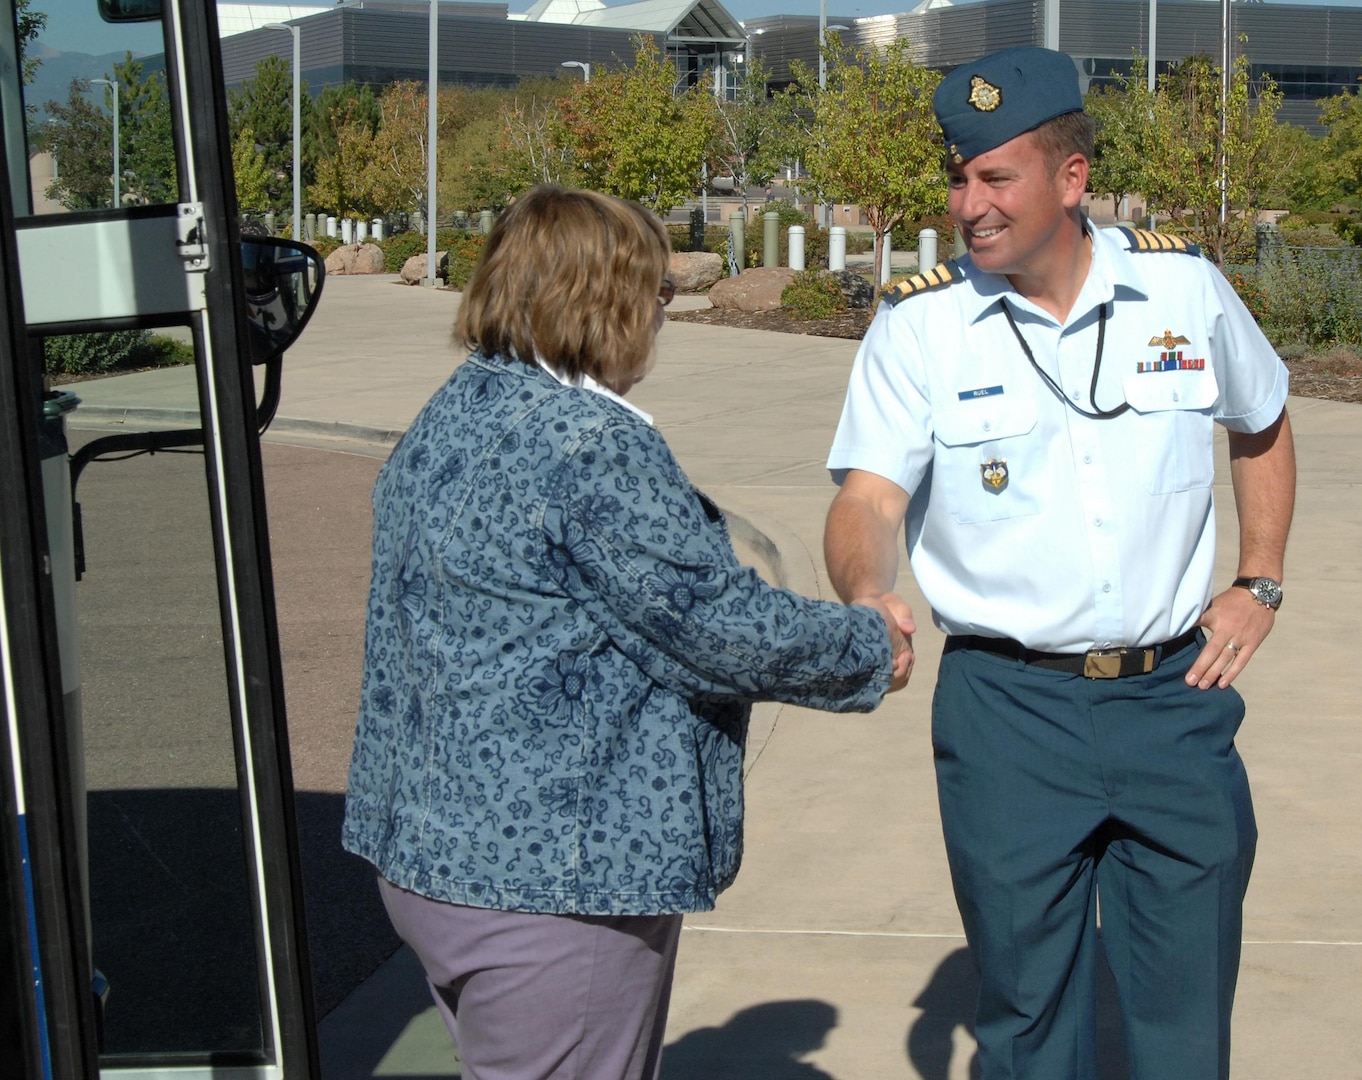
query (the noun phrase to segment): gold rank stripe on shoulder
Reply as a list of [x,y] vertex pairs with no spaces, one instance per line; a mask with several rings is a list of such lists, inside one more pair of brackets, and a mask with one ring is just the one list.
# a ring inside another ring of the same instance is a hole
[[893,306],[911,295],[942,287],[963,280],[963,276],[956,262],[938,264],[938,265],[926,271],[887,285],[882,292],[882,299]]
[[1199,247],[1178,236],[1138,228],[1122,227],[1118,230],[1126,238],[1128,249],[1132,252],[1171,252],[1194,255],[1200,255]]

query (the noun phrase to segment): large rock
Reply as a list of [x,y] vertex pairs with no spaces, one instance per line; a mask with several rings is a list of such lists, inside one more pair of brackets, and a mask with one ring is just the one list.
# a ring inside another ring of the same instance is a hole
[[723,257],[716,253],[703,252],[673,252],[670,257],[668,275],[679,293],[692,293],[699,292],[711,287],[719,281],[723,273]]
[[852,270],[843,270],[832,273],[838,282],[848,307],[852,309],[863,309],[871,307],[875,301],[878,292],[868,279]]
[[340,246],[327,255],[325,261],[325,268],[328,275],[345,275],[351,273],[359,246],[354,244]]
[[744,271],[737,276],[720,280],[711,289],[708,295],[712,306],[716,308],[744,311],[763,311],[780,309],[782,291],[792,280],[796,272],[788,267],[756,268]]
[[[425,252],[412,256],[406,260],[401,271],[401,277],[404,283],[411,285],[418,285],[427,277],[426,266],[427,256]],[[443,276],[447,270],[448,262],[448,253],[444,251],[435,251],[436,276]]]
[[376,244],[366,243],[359,247],[355,255],[353,265],[349,272],[355,274],[381,274],[386,272],[386,259],[384,250]]

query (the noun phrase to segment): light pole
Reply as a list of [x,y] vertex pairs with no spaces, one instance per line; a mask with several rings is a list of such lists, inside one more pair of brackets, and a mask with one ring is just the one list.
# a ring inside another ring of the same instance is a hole
[[428,70],[427,195],[427,253],[426,276],[422,284],[434,287],[438,281],[435,259],[437,198],[436,194],[438,46],[438,0],[430,0],[429,20]]
[[[826,24],[826,0],[820,0],[820,14],[818,44],[819,60],[819,84],[820,98],[826,87],[826,60],[825,55],[826,35],[828,31],[842,31],[848,29],[845,25],[837,24],[830,26]],[[831,211],[829,203],[820,203],[819,207],[820,225],[825,228],[829,228]]]
[[300,158],[301,132],[300,79],[300,26],[281,23],[268,23],[263,28],[289,31],[292,36],[292,191],[293,198],[292,219],[292,240],[298,241],[302,240],[301,223],[301,163]]
[[120,112],[119,85],[116,79],[90,79],[91,85],[98,84],[109,86],[112,92],[113,108],[113,208],[118,209],[121,205],[120,174]]
[[589,83],[591,75],[591,66],[589,62],[571,61],[563,61],[560,66],[567,68],[580,68],[584,75],[584,82]]

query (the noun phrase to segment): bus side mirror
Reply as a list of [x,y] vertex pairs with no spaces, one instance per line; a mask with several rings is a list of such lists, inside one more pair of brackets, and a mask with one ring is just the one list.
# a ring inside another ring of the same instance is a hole
[[262,365],[278,358],[299,336],[316,307],[325,273],[323,260],[313,248],[299,241],[270,237],[243,237],[241,249],[249,332],[249,353],[252,364]]
[[162,0],[98,0],[98,10],[103,20],[112,23],[149,21],[160,20],[162,16]]

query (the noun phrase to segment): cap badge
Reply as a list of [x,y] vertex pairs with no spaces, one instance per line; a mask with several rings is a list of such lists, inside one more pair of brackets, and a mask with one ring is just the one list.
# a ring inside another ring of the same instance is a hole
[[969,104],[979,111],[986,112],[992,112],[998,108],[1002,99],[1001,90],[976,74],[971,80],[971,90],[968,99]]
[[980,465],[981,477],[985,489],[996,492],[1002,491],[1008,485],[1009,473],[1005,459],[992,459]]

